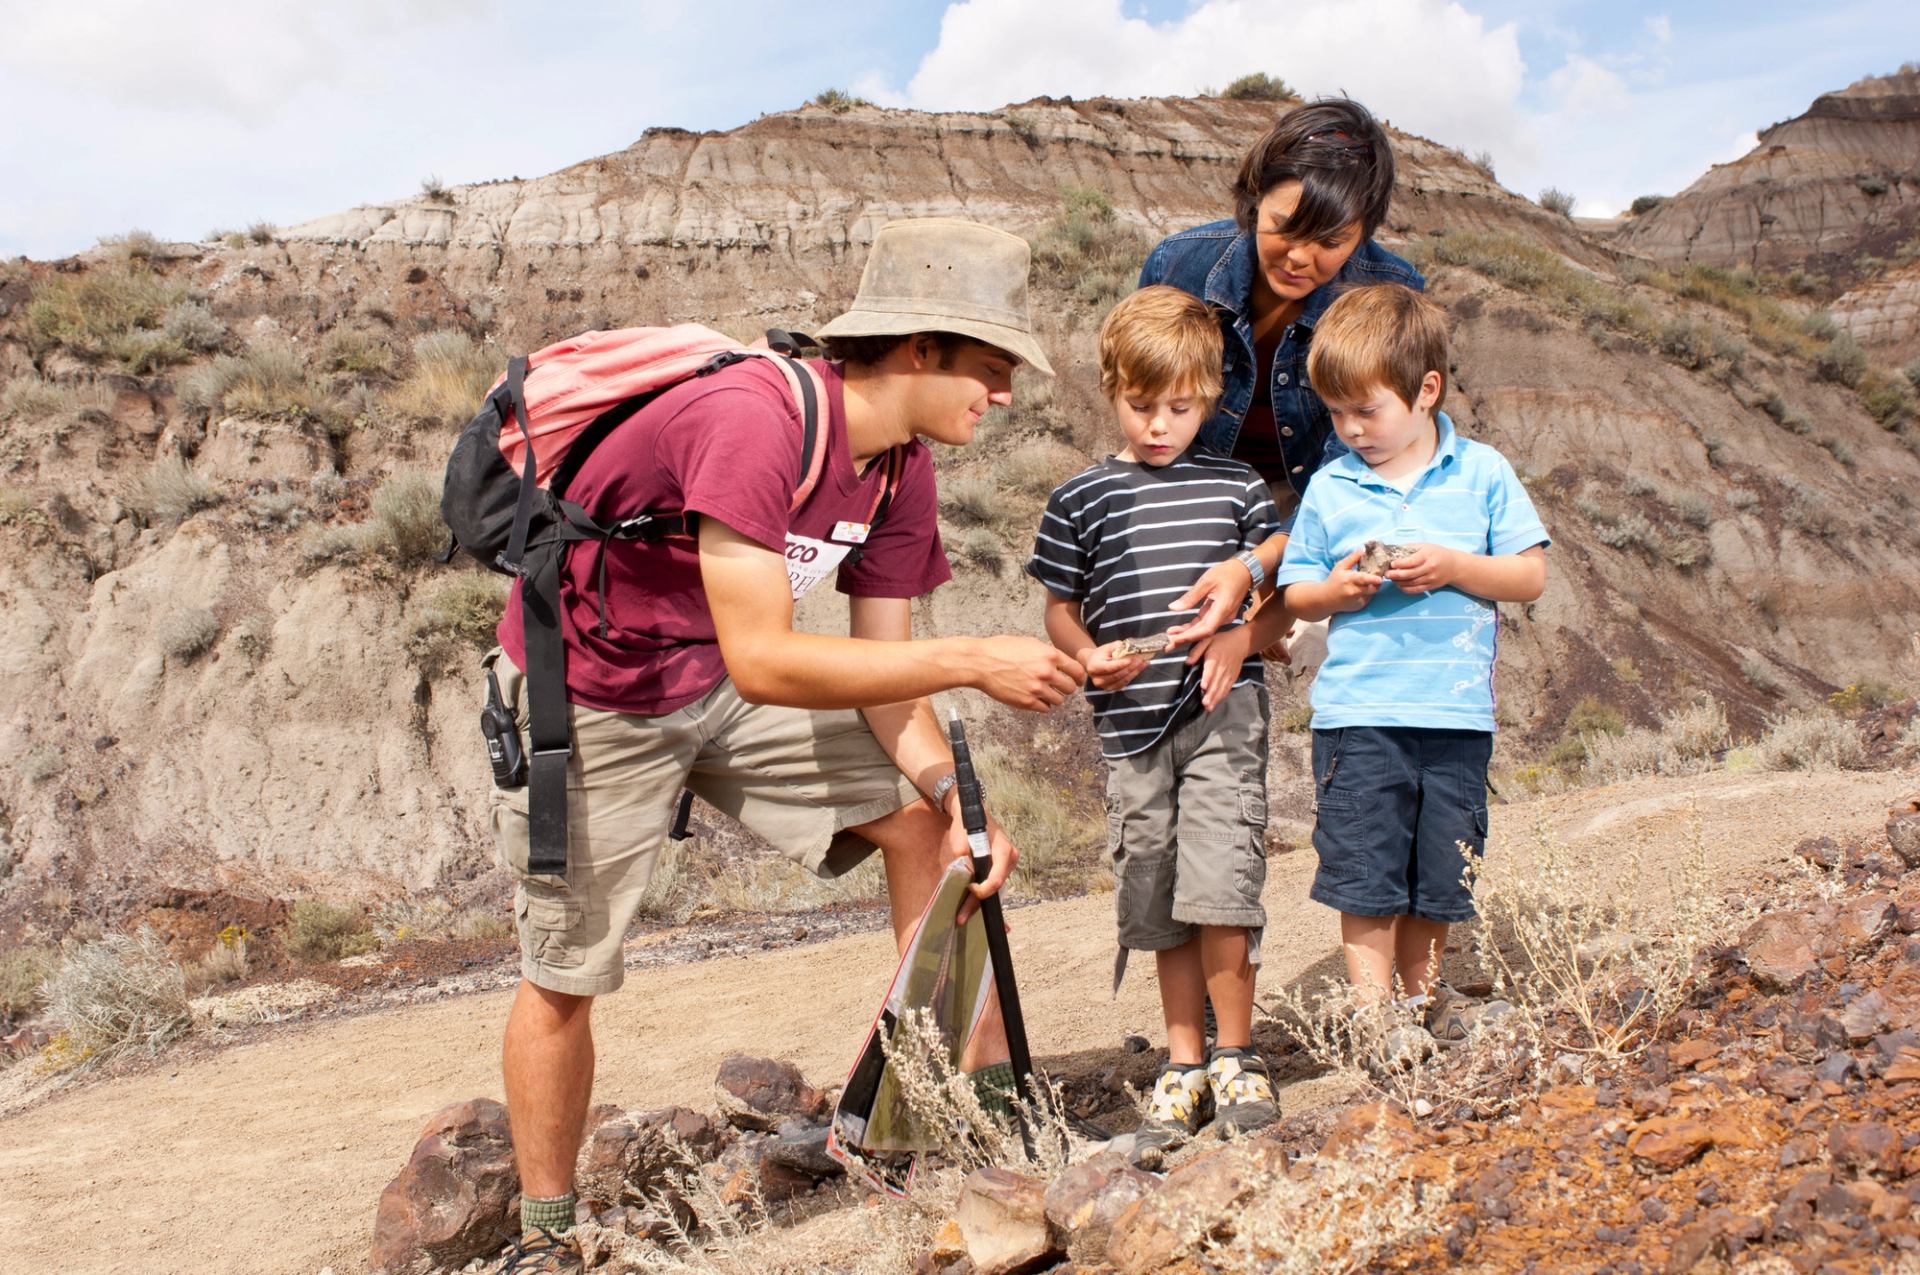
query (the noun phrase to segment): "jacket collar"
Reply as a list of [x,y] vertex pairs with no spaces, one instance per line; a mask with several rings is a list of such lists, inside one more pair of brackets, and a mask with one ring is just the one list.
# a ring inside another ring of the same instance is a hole
[[[1208,274],[1203,298],[1243,319],[1249,319],[1252,282],[1258,266],[1255,239],[1253,233],[1242,231],[1235,235]],[[1380,281],[1380,258],[1386,254],[1370,239],[1365,239],[1355,250],[1334,278],[1309,294],[1303,311],[1294,321],[1295,326],[1311,330],[1341,292],[1349,286]]]

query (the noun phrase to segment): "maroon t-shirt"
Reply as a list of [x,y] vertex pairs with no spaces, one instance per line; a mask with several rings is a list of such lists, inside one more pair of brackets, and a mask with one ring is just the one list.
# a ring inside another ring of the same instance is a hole
[[[799,591],[821,577],[849,550],[860,549],[858,562],[837,567],[837,588],[852,596],[913,598],[952,578],[937,528],[937,499],[930,452],[918,439],[910,445],[898,490],[886,517],[859,543],[886,470],[878,461],[856,475],[848,451],[842,379],[837,364],[817,363],[826,385],[827,456],[819,481],[803,506],[788,514],[801,475],[802,427],[798,406],[780,369],[757,357],[674,387],[603,440],[569,487],[568,497],[602,522],[648,510],[699,512],[788,557],[790,586]],[[681,538],[657,542],[576,542],[563,567],[561,601],[569,700],[588,707],[648,716],[666,714],[705,695],[726,673],[702,587],[695,539]],[[525,668],[518,581],[496,633],[509,658]],[[599,633],[599,563],[604,553],[607,632]]]

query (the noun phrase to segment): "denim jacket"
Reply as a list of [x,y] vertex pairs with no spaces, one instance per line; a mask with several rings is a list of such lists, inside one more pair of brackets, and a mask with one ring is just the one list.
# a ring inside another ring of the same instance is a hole
[[[1140,275],[1140,286],[1165,283],[1178,287],[1221,309],[1225,345],[1222,399],[1199,433],[1199,441],[1220,455],[1231,455],[1244,417],[1253,399],[1256,358],[1249,303],[1257,261],[1253,234],[1241,232],[1233,220],[1224,220],[1170,235],[1152,250]],[[1424,290],[1424,278],[1411,264],[1368,239],[1362,242],[1335,277],[1309,294],[1301,315],[1286,329],[1273,359],[1271,395],[1281,450],[1287,461],[1287,481],[1296,493],[1304,493],[1309,479],[1325,461],[1348,450],[1333,431],[1328,411],[1307,380],[1307,356],[1313,327],[1339,293],[1353,286],[1393,282]],[[1292,515],[1287,516],[1282,530],[1291,530]]]

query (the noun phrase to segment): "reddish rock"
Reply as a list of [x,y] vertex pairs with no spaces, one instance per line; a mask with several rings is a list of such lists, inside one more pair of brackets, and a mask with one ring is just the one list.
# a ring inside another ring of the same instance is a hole
[[1636,1164],[1652,1172],[1661,1173],[1671,1172],[1697,1158],[1713,1145],[1714,1133],[1705,1123],[1683,1116],[1661,1116],[1648,1120],[1628,1138],[1627,1147]]
[[737,1128],[766,1132],[776,1129],[782,1120],[792,1117],[816,1119],[826,1115],[826,1094],[808,1083],[793,1063],[735,1054],[724,1059],[715,1082],[715,1097],[724,1116]]
[[1847,948],[1854,950],[1875,946],[1894,932],[1897,911],[1892,899],[1884,893],[1873,893],[1848,900],[1839,908],[1837,933]]
[[503,1247],[518,1231],[518,1184],[505,1106],[482,1097],[444,1108],[428,1120],[404,1170],[381,1192],[369,1261],[377,1271],[395,1273],[458,1266]]
[[1373,1103],[1349,1108],[1342,1112],[1324,1140],[1320,1149],[1320,1155],[1337,1155],[1347,1148],[1367,1140],[1376,1133],[1396,1150],[1411,1152],[1417,1141],[1411,1118],[1401,1110],[1383,1103]]
[[632,1121],[623,1115],[617,1115],[600,1123],[586,1139],[576,1171],[576,1190],[581,1200],[597,1212],[637,1199],[638,1194],[629,1183],[629,1172],[635,1158],[641,1135]]
[[1810,918],[1798,912],[1766,916],[1757,921],[1741,936],[1739,948],[1756,983],[1769,992],[1786,992],[1818,970],[1817,933]]
[[1066,1237],[1069,1256],[1081,1264],[1093,1265],[1103,1258],[1116,1220],[1131,1204],[1158,1189],[1161,1181],[1155,1176],[1132,1167],[1124,1157],[1112,1152],[1101,1152],[1057,1175],[1045,1190],[1045,1213],[1056,1233]]
[[1824,869],[1832,870],[1840,868],[1844,861],[1844,854],[1840,846],[1829,835],[1804,839],[1796,845],[1793,854]]
[[1902,1049],[1882,1070],[1882,1078],[1890,1084],[1920,1080],[1920,1048],[1908,1047]]
[[1892,1012],[1880,990],[1873,990],[1856,997],[1842,1009],[1839,1018],[1850,1042],[1857,1044],[1875,1038],[1893,1024]]
[[697,1161],[712,1160],[725,1146],[731,1132],[703,1114],[681,1107],[669,1107],[632,1117],[615,1110],[594,1127],[585,1142],[576,1171],[576,1188],[582,1200],[595,1210],[617,1205],[650,1205],[656,1192],[669,1188],[689,1168],[685,1156]]
[[1186,1249],[1196,1231],[1215,1234],[1231,1230],[1232,1222],[1248,1199],[1287,1171],[1285,1151],[1270,1143],[1254,1139],[1202,1155],[1170,1174],[1159,1190],[1128,1207],[1115,1222],[1106,1257],[1121,1275],[1148,1275],[1169,1264]]
[[1908,867],[1920,867],[1920,793],[1903,799],[1889,809],[1886,830],[1890,846]]
[[970,1174],[962,1185],[954,1219],[964,1239],[966,1253],[979,1275],[1012,1275],[1052,1264],[1061,1255],[1050,1230],[1044,1204],[1046,1185],[1042,1180],[995,1167],[985,1167]]
[[1720,1042],[1704,1039],[1697,1039],[1682,1042],[1671,1049],[1668,1056],[1670,1066],[1679,1070],[1689,1070],[1718,1055],[1723,1047]]
[[682,1106],[671,1106],[645,1113],[636,1119],[637,1126],[644,1131],[653,1131],[665,1142],[677,1142],[697,1158],[710,1160],[719,1154],[733,1139],[733,1131],[728,1125],[705,1114]]
[[785,1203],[812,1190],[815,1185],[815,1177],[781,1162],[773,1155],[778,1139],[767,1135],[750,1135],[735,1142],[714,1162],[703,1170],[715,1184],[721,1198],[731,1207],[756,1200],[770,1205]]
[[1834,1163],[1858,1173],[1893,1173],[1899,1168],[1901,1159],[1901,1135],[1887,1124],[1878,1122],[1844,1122],[1834,1126],[1829,1136],[1828,1151]]

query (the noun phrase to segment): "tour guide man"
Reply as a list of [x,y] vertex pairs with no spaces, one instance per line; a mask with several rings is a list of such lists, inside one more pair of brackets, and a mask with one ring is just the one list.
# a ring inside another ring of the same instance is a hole
[[[801,478],[801,422],[788,381],[767,359],[750,359],[670,388],[597,446],[567,490],[581,507],[675,508],[698,514],[697,540],[578,542],[563,567],[561,601],[572,731],[565,877],[528,874],[527,788],[493,791],[491,817],[502,856],[519,877],[515,906],[523,975],[506,1029],[502,1066],[522,1194],[523,1235],[503,1271],[575,1271],[573,1171],[593,1082],[592,999],[622,985],[622,939],[655,866],[683,785],[822,876],[842,875],[878,847],[883,860],[896,939],[904,943],[949,857],[965,854],[951,753],[927,696],[966,685],[1022,710],[1058,706],[1085,677],[1080,665],[1033,636],[911,639],[911,602],[951,578],[937,530],[935,476],[925,440],[964,446],[989,407],[1010,405],[1015,364],[1053,374],[1032,333],[1027,294],[1029,248],[1018,236],[960,220],[893,221],[877,232],[852,309],[823,328],[828,450],[821,479],[798,509],[788,509]],[[838,563],[837,588],[851,597],[849,637],[794,632],[792,595],[825,575],[822,560]],[[520,593],[514,585],[491,666],[524,729]],[[904,463],[890,507],[869,527],[888,451],[903,448]],[[976,895],[999,889],[1018,852],[995,825],[992,871]],[[975,1068],[1007,1058],[985,1031],[968,1061]],[[789,578],[790,548],[812,564]]]

